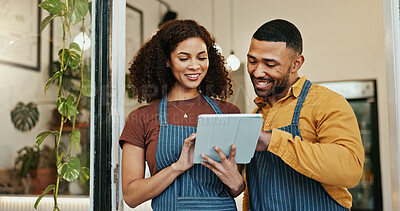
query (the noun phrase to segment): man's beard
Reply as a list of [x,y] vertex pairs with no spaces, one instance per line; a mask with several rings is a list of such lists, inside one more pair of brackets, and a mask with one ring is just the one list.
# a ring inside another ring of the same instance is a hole
[[[278,79],[269,79],[259,78],[255,78],[253,74],[251,74],[251,77],[254,89],[257,96],[262,97],[269,97],[277,95],[283,93],[283,91],[287,88],[290,74],[291,68],[292,67],[289,67],[286,73],[282,78]],[[272,87],[268,90],[257,89],[254,83],[255,83],[254,79],[260,79],[269,80],[269,83],[273,83]]]

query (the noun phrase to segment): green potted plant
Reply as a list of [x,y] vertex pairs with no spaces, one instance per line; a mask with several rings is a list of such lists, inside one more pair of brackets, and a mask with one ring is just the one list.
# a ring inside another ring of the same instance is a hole
[[15,160],[15,169],[19,175],[23,178],[27,178],[29,174],[31,180],[32,190],[34,194],[41,194],[46,188],[50,184],[55,183],[57,175],[56,168],[55,149],[45,144],[41,149],[36,146],[26,146],[19,150],[17,157]]

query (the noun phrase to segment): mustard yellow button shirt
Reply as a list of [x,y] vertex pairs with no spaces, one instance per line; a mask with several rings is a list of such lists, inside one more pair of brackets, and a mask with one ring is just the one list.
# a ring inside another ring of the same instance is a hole
[[[299,127],[303,141],[297,135],[294,139],[290,133],[277,129],[284,126],[290,125],[298,97],[307,78],[301,77],[290,89],[286,96],[275,103],[272,107],[261,97],[255,98],[255,103],[258,105],[264,104],[260,112],[263,116],[264,120],[263,131],[272,130],[272,136],[267,150],[272,153],[280,157],[283,161],[301,174],[319,181],[332,198],[342,205],[350,209],[352,205],[352,197],[346,188],[351,188],[357,185],[362,175],[364,159],[364,150],[356,117],[351,107],[344,97],[322,86],[314,84],[311,87],[303,105],[300,115],[299,122]],[[243,205],[243,210],[248,210],[248,194],[246,189],[244,196]]]

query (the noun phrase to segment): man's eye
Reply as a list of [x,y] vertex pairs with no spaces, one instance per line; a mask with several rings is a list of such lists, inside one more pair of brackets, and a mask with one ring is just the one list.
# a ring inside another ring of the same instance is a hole
[[275,67],[277,65],[273,64],[266,64],[267,67]]
[[248,60],[250,61],[247,61],[251,64],[255,64],[257,62],[255,61]]

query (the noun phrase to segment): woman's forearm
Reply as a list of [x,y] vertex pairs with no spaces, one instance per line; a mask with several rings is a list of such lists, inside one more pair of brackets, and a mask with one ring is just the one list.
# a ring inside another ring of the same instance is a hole
[[152,199],[156,197],[164,191],[179,175],[183,173],[183,171],[176,168],[175,164],[172,165],[162,170],[156,174],[151,177],[143,179],[138,179],[134,180],[129,183],[123,188],[124,192],[124,199],[127,204],[131,207],[135,207],[148,200]]

